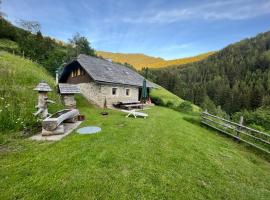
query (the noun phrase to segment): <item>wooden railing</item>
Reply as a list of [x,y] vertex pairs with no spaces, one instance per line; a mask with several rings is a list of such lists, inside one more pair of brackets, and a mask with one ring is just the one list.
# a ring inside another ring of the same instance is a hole
[[212,128],[230,136],[234,138],[239,141],[241,141],[248,144],[269,154],[270,154],[270,135],[266,133],[253,129],[243,125],[243,117],[241,117],[239,123],[236,123],[220,117],[210,114],[206,111],[204,112],[203,112],[201,116],[202,118],[201,123],[202,123]]

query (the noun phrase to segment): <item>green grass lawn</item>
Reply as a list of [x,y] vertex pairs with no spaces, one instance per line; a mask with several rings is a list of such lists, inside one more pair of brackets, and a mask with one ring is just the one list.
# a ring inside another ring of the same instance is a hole
[[62,140],[57,142],[38,142],[27,139],[10,139],[8,143],[0,147],[0,199],[118,199],[257,199],[270,199],[270,164],[263,158],[244,146],[205,128],[196,123],[192,123],[187,119],[193,117],[165,108],[156,106],[147,111],[149,119],[141,119],[125,118],[123,113],[110,110],[108,116],[100,116],[101,110],[90,106],[83,98],[79,98],[78,106],[81,112],[86,115],[86,119],[81,126],[93,125],[102,127],[102,132],[94,135],[81,135],[73,133]]

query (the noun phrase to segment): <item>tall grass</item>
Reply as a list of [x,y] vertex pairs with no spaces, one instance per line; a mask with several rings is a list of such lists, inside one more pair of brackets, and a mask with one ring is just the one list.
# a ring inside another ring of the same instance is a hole
[[42,80],[44,80],[53,88],[54,92],[49,93],[49,98],[53,99],[57,103],[49,107],[49,111],[53,112],[61,107],[60,99],[55,92],[56,90],[54,87],[54,81],[52,77],[39,65],[21,57],[12,55],[4,51],[0,51],[0,123],[0,132],[4,132],[10,130],[20,130],[32,127],[37,124],[37,118],[32,114],[36,111],[35,106],[37,103],[37,99],[38,93],[32,89]]

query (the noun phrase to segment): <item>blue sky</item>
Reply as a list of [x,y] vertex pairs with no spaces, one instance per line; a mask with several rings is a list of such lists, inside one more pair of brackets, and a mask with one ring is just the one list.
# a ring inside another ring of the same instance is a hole
[[143,53],[148,55],[170,59],[192,56],[201,53],[221,49],[229,44],[245,38],[254,36],[258,33],[270,30],[270,0],[191,0],[90,0],[44,0],[40,1],[34,0],[3,0],[2,9],[6,14],[8,19],[14,23],[19,19],[38,21],[41,23],[43,34],[54,37],[61,40],[66,41],[70,38],[77,32],[87,37],[95,49],[114,52],[131,53]]

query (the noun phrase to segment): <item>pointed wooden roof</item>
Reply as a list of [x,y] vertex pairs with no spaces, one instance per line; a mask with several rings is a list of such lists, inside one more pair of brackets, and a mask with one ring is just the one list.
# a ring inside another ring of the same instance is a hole
[[51,87],[44,81],[42,81],[33,89],[36,91],[48,92],[52,91]]

